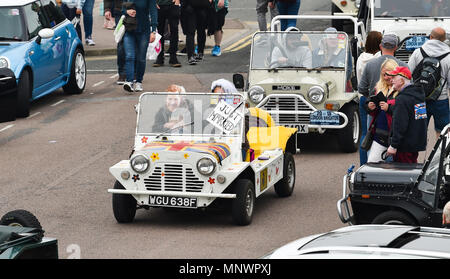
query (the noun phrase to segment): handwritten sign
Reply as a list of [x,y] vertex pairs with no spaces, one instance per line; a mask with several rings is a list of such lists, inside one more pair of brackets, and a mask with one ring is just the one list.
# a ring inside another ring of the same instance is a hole
[[242,118],[242,115],[239,114],[234,107],[223,100],[220,100],[218,104],[207,118],[206,120],[216,127],[222,131],[227,134],[231,133],[238,124]]

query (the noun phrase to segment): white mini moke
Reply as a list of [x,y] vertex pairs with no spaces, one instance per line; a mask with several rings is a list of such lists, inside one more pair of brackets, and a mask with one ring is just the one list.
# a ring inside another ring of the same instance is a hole
[[295,162],[293,156],[297,150],[295,141],[296,129],[277,126],[268,113],[258,108],[246,109],[243,96],[239,94],[220,95],[216,93],[205,94],[201,93],[144,93],[140,97],[137,109],[137,125],[134,150],[129,160],[123,160],[111,167],[110,171],[116,180],[114,188],[107,191],[113,194],[112,200],[114,216],[119,223],[128,223],[134,220],[137,208],[166,207],[192,209],[208,207],[218,198],[231,200],[231,211],[234,222],[239,225],[247,225],[251,223],[255,199],[273,186],[277,194],[282,197],[291,196],[295,183]]

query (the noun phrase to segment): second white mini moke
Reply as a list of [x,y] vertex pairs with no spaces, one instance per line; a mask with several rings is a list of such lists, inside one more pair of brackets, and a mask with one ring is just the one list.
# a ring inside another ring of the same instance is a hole
[[297,151],[295,138],[296,129],[277,126],[268,113],[258,108],[245,109],[245,99],[241,94],[193,93],[145,93],[140,96],[137,108],[137,124],[134,148],[129,160],[122,160],[109,169],[116,180],[114,188],[107,191],[113,195],[112,200],[114,216],[119,223],[128,223],[134,221],[136,210],[140,208],[165,207],[190,209],[207,208],[218,198],[229,202],[232,219],[237,225],[247,225],[251,223],[254,209],[255,199],[273,186],[278,196],[285,197],[292,195],[295,184],[295,162],[293,156]]

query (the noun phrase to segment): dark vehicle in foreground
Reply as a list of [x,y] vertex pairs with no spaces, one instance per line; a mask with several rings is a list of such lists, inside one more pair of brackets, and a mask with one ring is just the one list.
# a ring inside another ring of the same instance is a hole
[[362,166],[353,173],[353,167],[349,169],[343,180],[343,197],[337,202],[338,215],[343,223],[358,224],[397,224],[442,227],[442,213],[444,205],[450,200],[450,160],[449,156],[450,146],[450,125],[447,125],[441,133],[434,147],[424,164],[380,163],[369,163]]
[[359,225],[341,228],[330,232],[306,237],[296,240],[273,251],[264,257],[268,259],[383,259],[450,259],[450,230],[437,228],[408,226],[378,225]]
[[6,213],[0,220],[0,259],[58,259],[58,254],[57,239],[44,237],[44,232],[37,218],[31,213],[25,210],[17,210]]

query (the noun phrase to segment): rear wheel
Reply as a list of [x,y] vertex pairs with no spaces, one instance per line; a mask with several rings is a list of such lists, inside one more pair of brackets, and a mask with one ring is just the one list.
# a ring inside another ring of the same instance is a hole
[[79,49],[77,49],[74,54],[72,62],[71,70],[69,80],[67,84],[63,88],[66,93],[73,94],[81,94],[85,88],[86,82],[86,66],[83,52]]
[[405,213],[398,211],[387,211],[380,214],[376,217],[373,219],[372,224],[376,224],[395,225],[416,225],[416,224],[415,220]]
[[343,152],[348,153],[354,152],[358,150],[361,133],[361,126],[359,112],[359,108],[357,104],[352,102],[348,104],[343,107],[342,112],[348,117],[348,122],[346,126],[338,131],[338,140],[340,148]]
[[30,100],[32,93],[32,84],[30,74],[27,70],[24,70],[19,77],[17,97],[17,109],[16,116],[19,117],[28,117],[30,112]]
[[275,192],[276,192],[279,197],[286,197],[291,196],[292,193],[295,185],[295,180],[296,174],[295,163],[294,158],[292,154],[288,152],[286,152],[284,156],[283,173],[283,178],[274,185]]
[[[136,199],[132,195],[128,194],[112,194],[112,198],[113,212],[116,219],[118,223],[131,223],[134,219],[136,213],[137,205]],[[116,181],[114,185],[114,189],[121,189],[121,190],[125,189],[120,182]]]
[[25,227],[42,229],[42,227],[40,223],[36,217],[31,213],[29,211],[23,210],[15,210],[7,213],[0,219],[0,225],[8,226],[12,226]]
[[254,186],[251,180],[245,179],[238,179],[234,184],[234,190],[236,197],[232,202],[232,217],[234,222],[238,225],[244,226],[250,224],[252,220],[253,213],[255,201],[255,197]]

